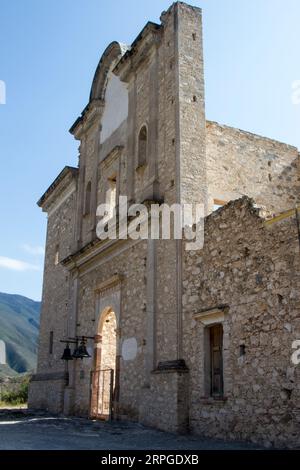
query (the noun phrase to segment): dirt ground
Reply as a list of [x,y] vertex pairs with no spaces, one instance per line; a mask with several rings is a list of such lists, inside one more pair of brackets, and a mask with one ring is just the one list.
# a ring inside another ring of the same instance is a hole
[[137,424],[122,422],[111,422],[93,421],[81,418],[54,416],[44,413],[31,412],[25,409],[0,409],[0,450],[7,450],[118,450],[190,450],[255,449],[259,447],[249,444],[234,442],[227,442],[201,438],[189,435],[183,436],[167,433]]

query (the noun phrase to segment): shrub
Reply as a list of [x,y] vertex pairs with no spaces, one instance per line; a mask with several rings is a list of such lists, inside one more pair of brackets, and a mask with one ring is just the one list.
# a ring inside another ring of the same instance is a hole
[[14,389],[9,389],[3,392],[2,394],[1,401],[5,404],[14,405],[18,405],[27,403],[28,397],[29,378],[25,377],[20,383],[17,387],[12,388]]

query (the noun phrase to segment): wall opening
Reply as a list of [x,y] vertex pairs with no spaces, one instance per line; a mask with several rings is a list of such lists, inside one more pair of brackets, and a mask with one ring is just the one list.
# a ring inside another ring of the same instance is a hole
[[106,308],[101,314],[98,327],[98,332],[96,336],[94,360],[94,369],[92,373],[92,386],[91,409],[91,416],[100,419],[111,419],[113,414],[114,403],[116,396],[116,385],[118,381],[117,352],[117,324],[115,312],[110,308]]
[[109,206],[109,210],[107,216],[109,219],[114,217],[115,212],[117,204],[117,177],[115,176],[111,176],[113,177],[108,178],[108,188],[106,192],[106,202]]
[[147,156],[148,138],[148,134],[147,127],[144,125],[140,130],[138,138],[138,168],[143,166],[146,165],[147,161]]
[[216,398],[222,398],[224,393],[223,366],[223,328],[222,324],[215,324],[205,329],[205,395]]
[[84,211],[84,215],[90,215],[91,211],[91,182],[90,180],[87,184],[85,194],[85,200]]

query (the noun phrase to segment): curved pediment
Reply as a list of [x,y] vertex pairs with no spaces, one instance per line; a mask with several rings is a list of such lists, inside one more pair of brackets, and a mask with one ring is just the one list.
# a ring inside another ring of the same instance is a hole
[[122,57],[128,49],[128,46],[115,41],[113,42],[107,47],[102,56],[97,67],[93,80],[90,95],[90,101],[95,100],[104,100],[108,78],[109,73]]

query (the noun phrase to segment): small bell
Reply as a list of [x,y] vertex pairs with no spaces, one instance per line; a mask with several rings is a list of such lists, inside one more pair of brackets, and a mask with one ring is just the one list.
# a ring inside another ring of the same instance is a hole
[[76,345],[74,351],[72,355],[73,358],[76,359],[81,358],[79,351],[78,341],[77,343],[76,341]]
[[87,350],[84,340],[82,340],[78,348],[78,357],[81,359],[85,358],[89,358],[91,357]]
[[69,346],[69,345],[68,343],[65,349],[64,348],[63,354],[61,358],[61,359],[66,361],[73,360],[72,353],[71,355],[71,350]]

